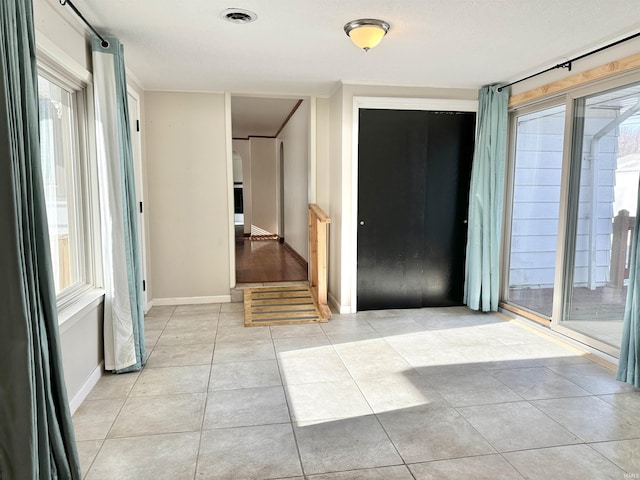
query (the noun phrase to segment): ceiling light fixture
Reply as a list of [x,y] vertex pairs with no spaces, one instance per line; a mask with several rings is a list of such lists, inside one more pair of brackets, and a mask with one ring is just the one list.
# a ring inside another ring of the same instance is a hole
[[376,19],[359,19],[348,22],[344,27],[344,31],[351,39],[354,44],[366,52],[380,43],[382,39],[390,29],[390,25],[386,22]]
[[255,21],[257,18],[257,14],[248,10],[237,8],[227,8],[220,13],[220,18],[224,20],[228,21],[232,23],[243,24],[249,23]]

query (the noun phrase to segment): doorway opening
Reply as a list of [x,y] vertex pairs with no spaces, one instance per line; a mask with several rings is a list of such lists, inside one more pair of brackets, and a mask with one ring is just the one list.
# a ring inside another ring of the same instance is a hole
[[297,98],[278,98],[231,96],[231,107],[233,162],[236,284],[244,284],[307,281],[308,241],[307,208],[308,202],[310,101]]

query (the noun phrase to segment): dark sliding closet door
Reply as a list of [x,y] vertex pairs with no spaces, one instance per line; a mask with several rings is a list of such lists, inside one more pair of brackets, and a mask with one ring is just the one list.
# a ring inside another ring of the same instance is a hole
[[462,303],[469,182],[473,152],[475,125],[475,113],[361,109],[359,118],[358,203],[358,310],[458,305]]

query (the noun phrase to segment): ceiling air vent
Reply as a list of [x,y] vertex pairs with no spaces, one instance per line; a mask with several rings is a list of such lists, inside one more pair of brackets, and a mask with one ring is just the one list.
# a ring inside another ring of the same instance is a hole
[[228,8],[220,13],[220,18],[221,18],[232,23],[243,24],[249,23],[254,21],[257,19],[257,15],[253,12],[247,10],[236,8]]

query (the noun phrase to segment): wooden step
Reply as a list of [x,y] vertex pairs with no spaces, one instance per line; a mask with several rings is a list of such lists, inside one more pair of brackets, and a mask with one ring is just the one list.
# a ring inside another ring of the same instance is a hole
[[248,288],[244,290],[245,326],[278,325],[285,325],[319,323],[326,323],[329,319],[320,312],[309,287],[305,285],[294,285],[292,286],[264,287]]

